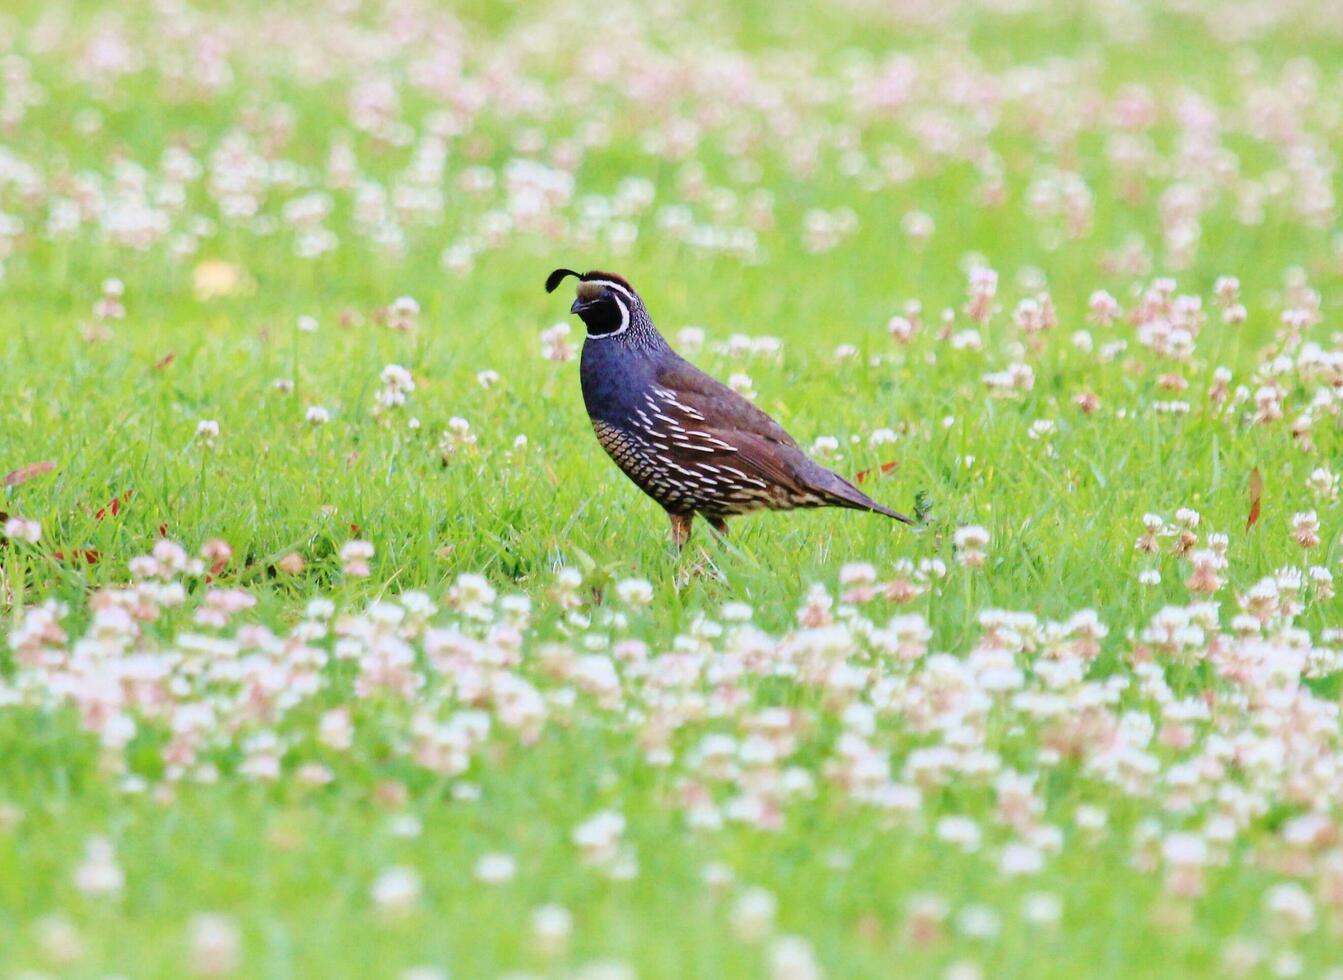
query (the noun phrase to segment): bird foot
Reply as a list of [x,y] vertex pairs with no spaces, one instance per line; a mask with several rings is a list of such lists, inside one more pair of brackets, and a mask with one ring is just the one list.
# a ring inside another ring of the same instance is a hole
[[669,514],[671,525],[670,539],[679,552],[683,550],[691,534],[694,514]]

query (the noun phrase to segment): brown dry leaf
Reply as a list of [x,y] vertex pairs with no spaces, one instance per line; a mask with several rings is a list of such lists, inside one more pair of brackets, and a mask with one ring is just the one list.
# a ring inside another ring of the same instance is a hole
[[1247,531],[1256,524],[1260,516],[1263,481],[1259,468],[1255,467],[1251,472],[1249,479],[1250,508],[1246,526]]
[[4,481],[5,487],[12,487],[20,485],[36,477],[44,474],[54,469],[56,464],[54,460],[45,460],[20,467],[7,474]]
[[123,503],[128,503],[132,498],[134,490],[128,490],[123,493],[111,499],[109,503],[98,509],[95,514],[95,519],[99,521],[103,520],[107,515],[116,516],[120,511]]
[[[898,461],[887,461],[879,465],[878,469],[880,473],[884,475],[889,473],[898,466]],[[855,482],[862,484],[872,473],[872,468],[859,471],[855,476]]]

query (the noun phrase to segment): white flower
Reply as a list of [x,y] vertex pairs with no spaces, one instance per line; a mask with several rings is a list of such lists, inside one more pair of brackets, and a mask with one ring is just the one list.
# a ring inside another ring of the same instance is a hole
[[959,563],[967,567],[981,567],[985,562],[986,556],[985,551],[990,540],[990,535],[987,529],[977,525],[967,525],[959,528],[954,532],[953,541]]
[[541,333],[542,355],[547,360],[562,362],[571,360],[576,356],[576,352],[570,340],[571,326],[565,322],[559,322]]
[[474,875],[477,880],[487,884],[498,884],[510,881],[516,874],[516,861],[512,856],[500,853],[490,853],[482,856],[476,863],[474,869]]
[[1054,420],[1046,419],[1036,419],[1031,424],[1028,431],[1028,435],[1031,439],[1036,440],[1049,437],[1057,431],[1057,424]]
[[321,406],[312,406],[307,409],[305,417],[307,422],[315,426],[323,425],[329,421],[330,415],[327,409]]
[[472,432],[470,423],[465,419],[459,416],[454,416],[449,419],[448,425],[441,437],[438,446],[439,450],[445,458],[455,455],[459,450],[466,449],[477,444],[477,436]]
[[841,585],[849,586],[862,585],[873,585],[877,580],[877,573],[875,567],[869,563],[862,562],[858,563],[847,563],[840,568],[839,581]]
[[1027,922],[1038,926],[1051,927],[1057,924],[1062,917],[1063,903],[1056,894],[1044,892],[1026,894],[1023,901],[1023,916]]
[[210,977],[225,976],[237,970],[239,963],[241,942],[239,930],[232,920],[225,916],[216,914],[202,914],[192,917],[189,929],[190,969],[199,976]]
[[474,573],[462,573],[455,581],[448,594],[449,602],[456,607],[463,608],[488,606],[493,603],[497,597],[497,592],[485,576]]
[[777,907],[777,901],[773,894],[761,887],[752,887],[742,893],[732,907],[730,919],[735,934],[744,941],[758,941],[766,937],[772,929]]
[[887,324],[888,333],[899,343],[906,344],[913,338],[917,331],[917,327],[915,323],[905,316],[895,315],[890,318]]
[[977,823],[969,817],[950,815],[939,819],[935,827],[935,834],[937,838],[968,853],[978,850],[981,840],[981,832]]
[[1028,875],[1036,874],[1043,870],[1044,862],[1043,854],[1035,847],[1019,843],[1010,843],[1004,847],[1000,860],[1000,869],[1002,873],[1009,876]]
[[85,951],[82,936],[74,923],[60,913],[45,916],[34,924],[36,936],[44,952],[55,964],[68,967],[78,962],[83,956]]
[[958,528],[954,533],[953,542],[957,548],[981,548],[986,547],[990,539],[990,533],[980,525],[967,525]]
[[371,898],[383,914],[403,914],[412,910],[418,901],[422,890],[420,876],[414,869],[403,866],[393,866],[382,871],[375,880],[370,890]]
[[705,340],[705,332],[703,328],[688,325],[677,332],[677,343],[679,348],[688,352],[693,352],[702,348]]
[[721,609],[721,618],[728,622],[742,623],[749,622],[753,615],[753,608],[749,604],[738,601],[731,601],[724,604]]
[[967,905],[956,915],[956,925],[960,932],[969,938],[988,940],[996,936],[1000,927],[999,917],[993,909],[984,905]]
[[115,895],[121,893],[125,883],[124,873],[117,863],[111,842],[106,837],[94,837],[87,842],[83,861],[74,871],[74,884],[79,891],[89,896]]
[[387,323],[389,328],[401,332],[409,332],[415,328],[420,310],[420,306],[412,297],[402,296],[395,300],[388,309]]
[[1162,843],[1162,856],[1169,864],[1190,867],[1203,867],[1208,861],[1209,856],[1207,842],[1197,834],[1181,832],[1170,834]]
[[770,975],[773,980],[819,980],[823,975],[810,944],[802,937],[791,935],[777,937],[772,944],[770,950]]
[[422,832],[422,822],[412,813],[402,813],[394,816],[388,821],[388,831],[393,836],[406,839],[418,838]]
[[1307,480],[1307,485],[1317,497],[1332,500],[1338,498],[1340,486],[1340,477],[1325,467],[1320,467],[1313,470]]
[[340,552],[340,557],[342,561],[371,558],[375,552],[374,546],[367,541],[352,539],[343,545]]
[[565,907],[553,904],[537,907],[532,914],[532,929],[542,955],[555,956],[562,954],[567,944],[573,928],[573,916]]
[[1264,903],[1274,929],[1281,934],[1292,936],[1305,934],[1313,930],[1316,923],[1315,904],[1309,894],[1296,882],[1285,882],[1273,886],[1265,893]]
[[370,573],[369,560],[373,557],[375,550],[373,545],[369,542],[355,539],[346,542],[342,547],[339,555],[345,574],[356,577],[367,577]]
[[622,603],[632,606],[646,606],[651,603],[654,597],[654,590],[651,583],[643,579],[626,579],[617,584],[616,589],[617,595]]
[[12,517],[4,523],[4,535],[10,539],[24,541],[31,544],[39,543],[41,536],[41,526],[38,522],[20,517]]
[[387,364],[380,374],[380,381],[383,387],[376,395],[376,402],[381,407],[391,407],[403,405],[409,394],[415,390],[416,385],[409,371],[398,364]]
[[593,863],[601,863],[613,860],[618,851],[620,840],[625,828],[625,819],[620,813],[608,810],[599,812],[577,826],[572,833],[573,842],[583,853],[586,860]]

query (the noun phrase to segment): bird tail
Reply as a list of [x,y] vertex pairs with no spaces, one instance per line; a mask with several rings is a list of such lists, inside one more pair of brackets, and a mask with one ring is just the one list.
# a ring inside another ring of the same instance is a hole
[[873,501],[869,498],[864,497],[866,504],[856,505],[861,509],[866,509],[872,512],[883,515],[909,525],[913,525],[917,523],[914,518],[886,507]]
[[818,492],[832,505],[876,513],[910,525],[917,523],[913,518],[884,506],[869,497],[855,486],[833,472],[818,467],[823,475],[814,488]]

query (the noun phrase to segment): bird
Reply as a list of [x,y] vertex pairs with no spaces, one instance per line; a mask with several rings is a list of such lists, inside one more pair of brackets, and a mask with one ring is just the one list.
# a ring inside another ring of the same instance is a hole
[[549,275],[544,286],[550,294],[568,277],[576,278],[576,297],[570,309],[587,327],[580,362],[580,379],[585,406],[599,443],[624,474],[667,512],[671,523],[671,540],[679,551],[689,540],[695,515],[705,518],[715,532],[727,534],[726,518],[762,510],[837,507],[866,511],[912,525],[916,521],[873,500],[848,481],[812,460],[780,424],[742,395],[707,374],[676,353],[655,326],[641,297],[623,276],[597,270],[582,273],[559,267]]

